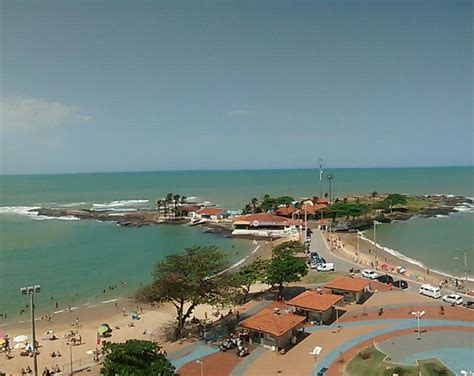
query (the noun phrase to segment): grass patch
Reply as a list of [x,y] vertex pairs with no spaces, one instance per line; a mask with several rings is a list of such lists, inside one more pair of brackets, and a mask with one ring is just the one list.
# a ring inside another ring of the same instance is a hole
[[[391,376],[396,373],[400,376],[419,376],[418,370],[418,366],[406,366],[384,361],[383,360],[387,355],[379,351],[374,347],[370,347],[363,350],[352,359],[348,364],[346,368],[346,374],[350,376],[365,376],[369,375],[374,376]],[[427,359],[418,361],[421,376],[455,376],[455,374],[447,368],[440,362],[436,359]]]
[[312,271],[310,270],[306,276],[301,279],[300,283],[311,284],[316,284],[329,282],[335,278],[348,275],[348,273],[336,272],[322,272]]
[[429,359],[425,360],[422,360],[418,362],[423,376],[455,376],[455,373],[454,373],[443,365],[439,360],[435,359]]
[[378,371],[381,364],[386,355],[373,347],[365,349],[355,356],[349,363],[346,368],[347,375],[353,376],[374,375],[379,375]]
[[434,202],[428,199],[428,198],[409,196],[406,197],[407,203],[403,205],[400,206],[405,207],[411,212],[417,212],[434,205]]

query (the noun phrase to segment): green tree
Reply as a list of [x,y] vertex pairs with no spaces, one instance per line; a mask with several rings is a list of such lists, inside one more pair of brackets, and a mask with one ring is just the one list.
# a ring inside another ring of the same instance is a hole
[[390,211],[392,214],[393,206],[398,205],[403,205],[407,203],[406,197],[403,195],[396,193],[392,193],[394,194],[389,194],[385,199],[386,202],[388,203]]
[[290,242],[285,242],[274,248],[272,257],[266,270],[266,282],[274,286],[278,286],[279,296],[282,295],[283,288],[285,283],[297,282],[308,273],[307,266],[303,260],[295,256],[295,253],[300,252],[304,252],[304,247],[301,243],[294,241],[288,241]]
[[186,321],[190,316],[197,305],[202,304],[208,304],[215,305],[227,303],[233,298],[235,291],[233,278],[223,271],[228,267],[227,255],[214,246],[194,246],[185,249],[183,253],[170,255],[156,264],[153,273],[153,282],[149,285],[144,287],[138,294],[138,298],[151,302],[163,303],[168,302],[173,304],[177,312],[176,321],[176,339],[181,338],[183,329]]
[[103,347],[105,356],[101,372],[102,375],[109,376],[121,375],[126,376],[146,376],[150,375],[169,376],[175,375],[175,368],[164,355],[159,352],[160,348],[156,343],[149,341],[132,339],[122,343],[105,343]]
[[264,280],[266,272],[268,265],[268,260],[262,260],[258,259],[252,263],[244,266],[238,271],[237,276],[239,282],[244,292],[244,295],[242,299],[245,302],[247,299],[252,284],[259,282]]
[[373,202],[375,199],[376,196],[377,198],[378,192],[377,191],[373,191],[371,194]]

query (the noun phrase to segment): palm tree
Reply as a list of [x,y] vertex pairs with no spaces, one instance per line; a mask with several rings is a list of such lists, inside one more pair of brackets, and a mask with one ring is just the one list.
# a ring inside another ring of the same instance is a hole
[[175,194],[173,197],[173,204],[174,204],[173,206],[174,210],[173,209],[174,216],[176,219],[178,204],[181,196],[179,194]]
[[251,203],[253,210],[254,214],[256,211],[257,206],[258,202],[258,199],[256,198],[252,198]]

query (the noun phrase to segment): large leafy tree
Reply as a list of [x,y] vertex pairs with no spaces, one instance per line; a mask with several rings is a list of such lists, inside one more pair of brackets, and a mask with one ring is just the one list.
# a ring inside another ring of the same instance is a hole
[[176,308],[176,317],[177,325],[175,334],[177,339],[181,338],[185,323],[197,305],[202,304],[220,305],[229,302],[233,297],[235,282],[231,276],[224,271],[228,266],[227,255],[213,246],[194,246],[185,249],[183,253],[170,255],[156,264],[153,273],[154,279],[152,283],[141,290],[138,297],[147,301],[160,303],[169,302]]
[[294,241],[288,241],[290,242],[285,242],[274,248],[272,257],[266,270],[266,282],[274,286],[278,286],[279,296],[282,295],[283,288],[285,283],[297,282],[308,273],[307,266],[304,260],[295,256],[295,253],[304,252],[304,247],[301,243]]
[[146,376],[151,375],[170,376],[175,375],[175,368],[164,355],[159,352],[160,348],[156,343],[149,341],[133,339],[128,340],[124,343],[105,343],[103,348],[105,355],[103,366],[101,370],[101,374],[107,376],[123,375],[124,376]]
[[389,194],[385,199],[385,200],[388,204],[391,212],[392,214],[393,206],[398,205],[403,205],[407,203],[407,200],[405,196],[401,194],[395,193],[391,194]]
[[245,302],[248,296],[250,289],[253,284],[264,280],[266,272],[268,265],[268,260],[264,260],[258,259],[252,263],[244,266],[238,271],[237,276],[238,281],[242,288],[244,292],[243,301]]

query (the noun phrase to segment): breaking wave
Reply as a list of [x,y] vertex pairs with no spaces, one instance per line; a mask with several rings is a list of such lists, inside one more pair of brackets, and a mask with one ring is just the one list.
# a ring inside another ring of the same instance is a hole
[[135,200],[120,200],[112,201],[108,203],[96,203],[91,205],[95,208],[108,208],[132,206],[142,205],[147,203],[150,201],[146,199],[137,199]]

